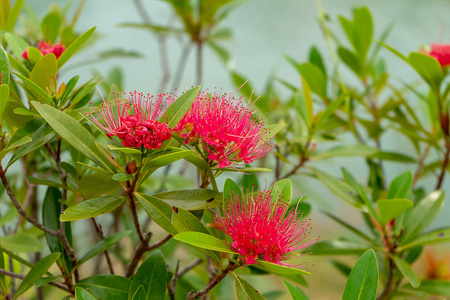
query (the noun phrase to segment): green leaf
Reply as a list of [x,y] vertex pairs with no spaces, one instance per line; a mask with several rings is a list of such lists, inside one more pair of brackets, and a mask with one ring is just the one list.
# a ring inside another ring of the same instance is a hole
[[141,287],[140,285],[134,294],[133,293],[132,300],[147,300],[145,299],[146,297],[144,288],[141,284]]
[[12,31],[16,22],[18,16],[22,8],[23,4],[25,0],[18,0],[16,1],[15,1],[14,5],[9,12],[7,20],[6,29],[6,31]]
[[85,262],[103,252],[117,243],[122,239],[127,236],[132,232],[131,230],[127,230],[112,235],[107,237],[103,240],[99,242],[92,247],[80,258],[74,268],[75,269],[81,265]]
[[86,175],[82,177],[78,184],[79,190],[85,199],[91,199],[96,198],[102,196],[106,194],[116,194],[120,187],[120,183],[111,179],[111,174],[106,174],[102,173],[100,174],[94,174]]
[[277,123],[275,124],[266,125],[265,128],[266,132],[263,137],[263,139],[270,139],[287,126],[286,122],[282,119]]
[[10,64],[7,53],[6,52],[2,46],[0,46],[0,75],[2,79],[2,80],[0,83],[0,84],[4,84],[8,85],[9,84],[10,76]]
[[10,63],[11,67],[16,70],[20,72],[20,74],[24,75],[25,77],[29,77],[30,71],[18,60],[10,54],[8,52],[8,56]]
[[299,72],[308,84],[312,91],[314,92],[323,99],[327,99],[327,79],[325,75],[320,68],[311,63],[304,63],[298,66]]
[[112,176],[112,179],[115,181],[128,181],[134,178],[135,176],[133,174],[123,173],[117,173]]
[[444,76],[440,65],[438,61],[434,58],[428,55],[421,53],[413,52],[409,54],[408,60],[410,64],[424,80],[428,83],[435,93],[439,93],[439,88]]
[[75,290],[75,300],[98,300],[92,293],[80,287],[76,287]]
[[32,141],[26,144],[19,147],[15,152],[8,163],[6,169],[10,167],[14,163],[27,154],[34,151],[42,146],[51,140],[55,135],[54,130],[47,124],[45,124],[30,136]]
[[334,147],[327,150],[321,153],[313,154],[311,158],[315,160],[324,159],[335,157],[342,157],[365,156],[370,156],[375,154],[379,151],[376,148],[359,144],[355,144],[353,145],[343,145]]
[[58,59],[57,61],[58,65],[58,69],[60,69],[85,43],[90,37],[94,32],[96,27],[93,27],[85,32],[81,35],[74,41],[70,44],[70,45],[62,54]]
[[10,142],[4,150],[0,152],[0,160],[2,160],[9,152],[15,148],[19,147],[30,142],[31,142],[31,138],[27,136],[20,139],[19,140],[12,143]]
[[[181,208],[177,208],[179,209],[174,210],[172,217],[172,223],[174,228],[179,232],[201,232],[207,234],[209,233],[204,226],[198,218],[188,211]],[[221,263],[221,259],[219,254],[212,251],[204,249],[199,249],[203,252],[220,263]]]
[[238,254],[231,250],[229,246],[223,241],[213,236],[204,233],[196,232],[183,232],[175,235],[174,238],[175,240],[180,241],[199,248],[211,250],[221,252],[234,254]]
[[41,51],[35,47],[30,46],[27,49],[28,62],[33,66],[40,60],[42,59],[43,55]]
[[281,201],[285,203],[289,203],[291,201],[292,197],[292,184],[290,180],[291,179],[282,179],[282,180],[275,182],[272,190],[272,194],[274,203],[275,203],[281,200]]
[[424,292],[428,294],[445,296],[450,295],[450,281],[446,280],[423,280],[418,288],[414,288],[410,286],[406,286],[406,288],[416,291]]
[[189,157],[196,157],[196,154],[191,150],[185,150],[177,148],[171,147],[160,152],[157,152],[154,157],[149,157],[147,161],[144,164],[141,171],[141,175],[138,181],[137,186],[138,186],[153,172],[160,167],[165,166],[179,160],[183,158],[188,160]]
[[405,220],[404,224],[404,231],[402,236],[400,239],[400,246],[405,244],[416,238],[424,229],[428,227],[439,213],[444,203],[445,195],[443,191],[434,191],[427,196],[418,203],[414,207],[411,212]]
[[257,265],[268,271],[272,273],[283,274],[299,274],[308,275],[311,273],[307,271],[299,268],[291,267],[280,265],[265,261],[259,261]]
[[[8,289],[7,282],[6,284],[6,279],[5,275],[1,274],[0,275],[0,291],[2,291],[5,295],[5,293]],[[6,269],[5,267],[4,256],[3,251],[0,250],[0,269]]]
[[192,190],[180,190],[161,193],[152,196],[155,197],[171,206],[182,208],[186,210],[196,210],[205,209],[209,207],[212,208],[220,206],[223,198],[222,193],[217,192],[213,190],[205,189],[196,189]]
[[[40,87],[46,94],[50,93],[55,92],[54,87],[52,87],[52,81],[55,86],[57,71],[57,66],[56,57],[53,53],[49,53],[41,58],[36,64],[32,70],[29,79]],[[41,101],[38,96],[38,100],[42,103],[45,101],[49,101],[45,98]],[[51,100],[49,103],[54,103]]]
[[56,279],[60,279],[61,276],[60,275],[56,275],[54,276],[50,276],[44,277],[40,279],[38,279],[35,283],[35,287],[38,288],[47,284],[52,281],[54,281]]
[[177,230],[173,226],[171,220],[173,208],[171,206],[155,197],[150,196],[138,193],[135,192],[135,195],[143,207],[152,220],[169,233],[173,235],[177,234]]
[[223,191],[223,207],[225,207],[226,203],[232,199],[234,195],[239,195],[237,196],[242,197],[242,191],[239,185],[229,178],[227,178],[224,184]]
[[4,236],[0,238],[0,246],[8,250],[16,252],[23,252],[30,253],[42,251],[44,248],[42,244],[35,235],[33,235],[26,233],[16,233],[16,234]]
[[204,226],[198,218],[196,217],[190,212],[186,210],[180,208],[176,210],[174,210],[172,217],[172,223],[174,227],[178,232],[178,233],[191,231],[200,232],[207,234],[208,234],[208,232]]
[[46,37],[46,41],[48,41],[54,44],[59,34],[61,27],[62,22],[62,18],[59,12],[55,11],[52,11],[44,17],[43,21],[41,23],[41,29],[42,35]]
[[6,33],[5,34],[5,38],[15,57],[22,59],[22,54],[27,47],[29,47],[29,42],[28,44],[25,40],[18,36],[12,33],[8,32]]
[[106,275],[102,274],[88,277],[77,282],[76,286],[81,287],[90,291],[96,298],[104,300],[108,299],[121,300],[128,300],[128,292],[130,288],[131,284],[131,280],[127,278],[121,276],[113,275]]
[[419,278],[412,269],[410,265],[399,257],[397,256],[391,256],[395,264],[406,279],[410,282],[413,287],[418,287],[421,283]]
[[97,164],[112,171],[115,167],[103,157],[103,155],[97,147],[96,140],[89,131],[85,128],[76,120],[59,110],[47,105],[44,105],[38,102],[33,101],[32,104],[55,131],[64,139],[76,149]]
[[159,122],[166,123],[172,130],[176,126],[190,108],[200,90],[200,86],[197,86],[184,93],[167,108],[162,116],[160,117]]
[[261,300],[265,299],[255,288],[246,281],[243,279],[234,274],[233,273],[235,281],[236,292],[238,299],[239,300],[246,300],[250,299],[255,300]]
[[4,114],[6,107],[7,103],[9,100],[9,86],[5,84],[1,84],[3,85],[0,85],[0,126],[2,126],[3,122]]
[[308,250],[314,255],[358,255],[362,253],[367,250],[369,246],[363,243],[346,240],[340,239],[342,240],[332,240],[322,241],[316,242],[310,246],[309,246]]
[[125,196],[116,197],[118,196],[104,196],[101,197],[83,201],[76,204],[67,208],[60,216],[60,221],[64,222],[90,218],[105,214],[112,211],[119,206],[125,201]]
[[317,116],[316,127],[317,129],[321,129],[322,127],[333,113],[341,106],[348,97],[348,95],[346,94],[342,94],[335,100],[331,102],[324,111],[318,113]]
[[317,178],[319,180],[333,193],[338,197],[349,204],[357,208],[361,207],[360,203],[356,201],[355,197],[356,197],[357,193],[354,188],[349,185],[341,180],[338,179],[324,172],[314,168],[311,169]]
[[308,128],[311,128],[311,125],[313,121],[314,116],[313,109],[313,98],[311,92],[311,90],[307,82],[304,77],[301,78],[303,89],[303,96],[305,97],[299,97],[299,103],[300,113],[304,119],[306,124],[307,124]]
[[59,257],[61,253],[53,253],[38,261],[31,269],[21,283],[17,289],[15,296],[16,298],[24,293],[33,286],[38,279],[40,279]]
[[394,179],[389,186],[387,193],[388,198],[391,199],[405,198],[409,191],[412,185],[412,171],[408,171],[401,174]]
[[53,104],[53,101],[51,97],[38,85],[29,79],[22,75],[15,72],[12,73],[14,74],[22,80],[25,84],[28,87],[41,98],[38,99],[41,99],[50,104]]
[[371,157],[371,158],[375,158],[383,160],[399,162],[406,163],[417,163],[417,159],[414,158],[410,156],[406,155],[400,153],[392,152],[379,151],[379,152],[372,156]]
[[378,213],[383,224],[388,224],[391,220],[395,218],[405,211],[412,207],[413,205],[412,201],[405,199],[381,199],[377,201]]
[[183,158],[185,158],[189,156],[194,155],[195,152],[192,150],[185,150],[171,147],[171,148],[166,149],[163,153],[161,153],[155,157],[148,160],[145,164],[146,167],[155,168],[157,168],[168,165]]
[[365,57],[369,49],[370,45],[372,41],[373,31],[373,23],[371,14],[368,8],[363,6],[354,11],[354,16],[353,27],[356,45],[355,49],[359,54],[361,61],[365,61]]
[[409,243],[405,245],[403,245],[397,248],[398,251],[402,251],[409,248],[414,247],[433,244],[450,242],[450,228],[444,228],[442,229],[434,230],[434,231],[421,235]]
[[166,263],[163,255],[161,251],[155,249],[149,256],[142,264],[137,271],[131,284],[128,294],[128,300],[132,300],[135,293],[141,285],[144,288],[146,300],[164,300],[166,289],[166,280],[167,274]]
[[346,285],[343,296],[342,300],[351,300],[355,299],[368,300],[374,300],[376,296],[378,281],[378,267],[375,252],[371,249],[366,251],[357,262],[351,272]]
[[[50,229],[57,231],[60,229],[60,223],[59,218],[61,211],[61,204],[59,201],[62,196],[60,190],[56,188],[48,187],[46,192],[42,208],[42,221],[44,226]],[[64,274],[69,274],[72,267],[72,265],[59,238],[56,237],[45,232],[45,236],[51,253],[58,253],[58,252],[62,254],[58,263],[63,268],[66,273]],[[70,244],[72,241],[71,223],[67,223],[65,226],[65,233],[68,240]]]
[[354,53],[346,48],[342,47],[338,47],[338,53],[339,57],[355,74],[359,77],[363,77],[362,71],[362,67],[358,58],[355,53]]
[[378,223],[382,222],[381,221],[379,216],[375,210],[373,203],[368,198],[366,194],[360,185],[358,185],[358,191],[360,196],[364,202],[368,210],[370,216]]
[[285,281],[282,282],[285,284],[289,291],[291,295],[293,300],[309,300],[305,293],[297,287],[295,287],[289,283]]

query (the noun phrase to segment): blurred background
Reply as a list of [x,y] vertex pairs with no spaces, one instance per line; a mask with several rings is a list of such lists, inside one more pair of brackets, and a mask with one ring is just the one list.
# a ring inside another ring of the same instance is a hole
[[[79,17],[77,28],[80,33],[96,25],[97,41],[77,56],[64,68],[61,80],[65,81],[78,73],[83,83],[99,73],[108,82],[114,82],[125,91],[137,90],[146,93],[151,93],[183,91],[189,86],[201,83],[202,87],[210,89],[221,88],[228,93],[237,89],[231,73],[235,72],[250,83],[255,90],[254,94],[257,98],[271,78],[279,78],[295,86],[300,86],[300,79],[297,72],[286,59],[286,55],[301,61],[306,61],[310,49],[314,44],[321,50],[326,66],[332,66],[332,59],[318,22],[318,4],[327,14],[330,28],[340,39],[344,37],[337,18],[339,14],[349,17],[354,7],[367,6],[373,14],[376,40],[388,26],[394,26],[385,43],[405,54],[418,50],[421,46],[439,42],[450,43],[450,24],[446,24],[450,10],[450,2],[443,0],[426,1],[418,0],[400,1],[322,0],[322,2],[286,0],[282,1],[250,0],[239,2],[218,25],[219,31],[213,45],[204,45],[202,50],[202,73],[199,79],[196,56],[197,50],[186,36],[176,31],[182,27],[171,8],[165,1],[143,0],[139,1],[107,0],[87,0]],[[309,197],[309,202],[312,206],[313,234],[318,235],[324,240],[345,234],[337,224],[321,214],[319,210],[332,211],[354,225],[362,224],[352,209],[339,200],[317,181],[306,177],[294,176],[293,181],[296,195]],[[308,256],[312,275],[308,277],[309,287],[304,289],[311,299],[339,299],[347,279],[332,267],[328,257]],[[382,48],[388,71],[394,83],[419,81],[418,75],[396,56]],[[348,158],[322,162],[317,167],[338,174],[340,166],[344,165],[363,183],[367,170],[362,158]],[[382,136],[385,150],[401,149],[406,154],[414,152],[407,139],[400,139],[392,132]],[[448,273],[450,245],[446,244],[438,247],[429,247],[432,258],[444,265]],[[39,19],[46,15],[54,1],[49,0],[27,1],[29,9]],[[408,164],[387,163],[385,167],[388,182],[402,172],[410,169]],[[450,205],[446,205],[432,228],[448,225],[450,221]],[[68,8],[68,16],[73,15],[80,1],[59,0],[57,4],[61,7],[72,3]],[[435,183],[435,177],[422,179],[421,185],[431,190]],[[423,262],[413,266],[420,276],[425,276],[427,266]],[[260,182],[272,182],[274,175],[260,174]],[[281,96],[289,94],[287,88],[279,83],[276,88]],[[161,37],[165,43],[164,53],[167,65],[164,69],[161,54]],[[257,282],[249,278],[250,282],[263,291],[267,282]],[[354,75],[344,69],[342,74],[350,83]],[[450,194],[450,180],[448,175],[443,187]],[[356,261],[356,257],[347,256],[343,259],[351,265]],[[153,27],[139,28],[135,24],[141,24],[150,21]],[[272,284],[284,289],[280,280]],[[421,108],[418,102],[414,107],[419,112]],[[169,75],[169,79],[164,81],[164,75]],[[116,52],[108,53],[113,48]]]

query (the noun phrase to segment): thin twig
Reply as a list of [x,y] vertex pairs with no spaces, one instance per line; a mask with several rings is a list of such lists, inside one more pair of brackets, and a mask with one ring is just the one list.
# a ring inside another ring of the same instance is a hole
[[2,166],[0,166],[0,177],[8,195],[16,209],[18,213],[30,223],[34,226],[43,231],[53,236],[58,236],[58,232],[54,230],[48,228],[39,223],[38,221],[26,213],[22,208],[20,204],[17,200],[13,192],[12,191],[8,181],[5,175],[5,174],[4,170]]
[[423,153],[420,157],[419,160],[416,171],[415,172],[413,178],[411,189],[413,189],[418,180],[423,169],[424,163],[425,160],[428,155],[430,149],[430,145],[427,145],[424,152]]
[[[22,208],[25,210],[33,197],[35,195],[36,185],[30,183],[27,177],[25,175],[24,179],[27,186],[27,190],[25,198],[23,202]],[[17,220],[16,225],[13,231],[14,233],[17,232],[23,217],[20,214]],[[28,173],[25,160],[21,162],[23,162],[23,168],[24,174],[28,176]]]
[[436,190],[440,189],[444,179],[449,161],[450,155],[450,137],[445,136],[446,142],[446,151],[443,163],[442,164],[441,173],[440,175],[436,186],[435,189]]
[[235,264],[234,262],[230,261],[226,269],[225,269],[210,282],[209,282],[205,288],[195,293],[192,291],[188,294],[187,298],[188,300],[195,299],[199,298],[207,293],[213,288],[222,280],[226,277],[227,274],[233,271],[238,268],[241,264]]
[[[127,268],[125,275],[127,278],[132,276],[137,265],[140,259],[145,252],[150,251],[157,248],[161,246],[170,240],[172,236],[173,235],[169,234],[163,239],[151,245],[146,245],[141,242],[137,248],[133,257]],[[150,239],[152,233],[148,233],[148,239]]]
[[[94,217],[93,216],[92,220],[97,233],[101,240],[104,240],[105,238],[101,225],[98,224]],[[104,252],[105,257],[107,262],[108,267],[111,274],[115,275],[115,273],[113,267],[113,266],[110,255],[109,256],[109,251],[106,249]]]
[[[25,275],[15,273],[2,269],[0,269],[0,274],[15,278],[22,279],[22,280],[27,276]],[[69,293],[72,293],[66,286],[58,282],[52,281],[47,284],[49,284],[59,288]]]
[[[57,151],[53,150],[48,143],[45,146],[50,155],[55,161],[60,179],[64,187],[62,190],[61,203],[61,211],[65,211],[65,203],[67,200],[67,173],[62,169],[61,164],[61,138],[59,138],[57,145]],[[70,260],[73,268],[77,264],[77,260],[74,249],[73,249],[68,240],[65,231],[65,222],[60,221],[60,227],[58,231],[58,237],[63,245],[68,255]],[[74,269],[75,282],[79,281],[79,274],[78,269]]]

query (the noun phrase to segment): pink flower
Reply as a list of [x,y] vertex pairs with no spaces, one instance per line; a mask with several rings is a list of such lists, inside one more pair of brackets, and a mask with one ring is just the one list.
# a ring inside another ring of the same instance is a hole
[[430,56],[435,58],[439,62],[442,67],[450,65],[450,44],[431,44],[431,48],[429,51],[425,50],[422,50],[424,53]]
[[242,96],[238,101],[231,94],[228,98],[226,94],[201,92],[197,96],[191,108],[179,123],[174,129],[181,137],[185,139],[185,144],[190,143],[194,145],[199,142],[207,154],[208,159],[217,163],[220,168],[233,167],[242,162],[249,163],[266,155],[273,147],[269,140],[264,138],[266,131],[263,126],[263,122],[252,117],[253,112],[249,106],[242,105]]
[[251,264],[255,263],[259,260],[263,260],[277,264],[290,266],[282,261],[298,256],[294,251],[299,251],[317,241],[317,239],[304,241],[309,234],[310,226],[310,219],[301,223],[298,209],[289,211],[289,206],[282,199],[274,202],[271,190],[266,190],[262,192],[253,191],[248,193],[242,198],[237,195],[231,195],[231,199],[225,204],[223,218],[216,213],[215,222],[219,228],[232,238],[232,242],[230,248],[242,256],[246,264]]
[[100,108],[96,108],[95,112],[87,114],[94,123],[108,134],[108,136],[116,136],[121,139],[123,147],[136,148],[143,146],[148,149],[156,149],[161,147],[162,142],[171,138],[171,131],[167,124],[158,121],[164,111],[166,106],[172,102],[172,97],[168,97],[164,100],[165,94],[158,95],[156,100],[151,96],[144,97],[142,93],[133,92],[129,94],[129,99],[125,98],[121,99],[115,94],[115,106],[103,99],[103,102]]
[[[48,42],[42,41],[38,43],[38,48],[44,56],[47,54],[52,53],[56,56],[57,60],[60,57],[65,50],[65,46],[60,43],[62,42],[57,43],[53,46],[51,42]],[[28,59],[28,46],[23,53],[22,54],[22,55],[24,59]]]

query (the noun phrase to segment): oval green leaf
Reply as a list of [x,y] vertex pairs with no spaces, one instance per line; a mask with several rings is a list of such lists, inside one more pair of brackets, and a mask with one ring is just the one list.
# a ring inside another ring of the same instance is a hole
[[374,300],[376,297],[378,281],[378,267],[375,252],[371,249],[366,251],[357,262],[351,272],[346,285],[343,296],[342,300]]
[[175,240],[183,242],[190,245],[204,249],[233,254],[237,254],[236,252],[232,251],[228,245],[223,241],[211,235],[199,232],[183,232],[175,235],[174,238]]
[[60,216],[60,221],[64,222],[90,218],[105,214],[115,209],[125,201],[125,197],[107,196],[101,197],[83,201],[78,203],[77,204],[67,208]]

